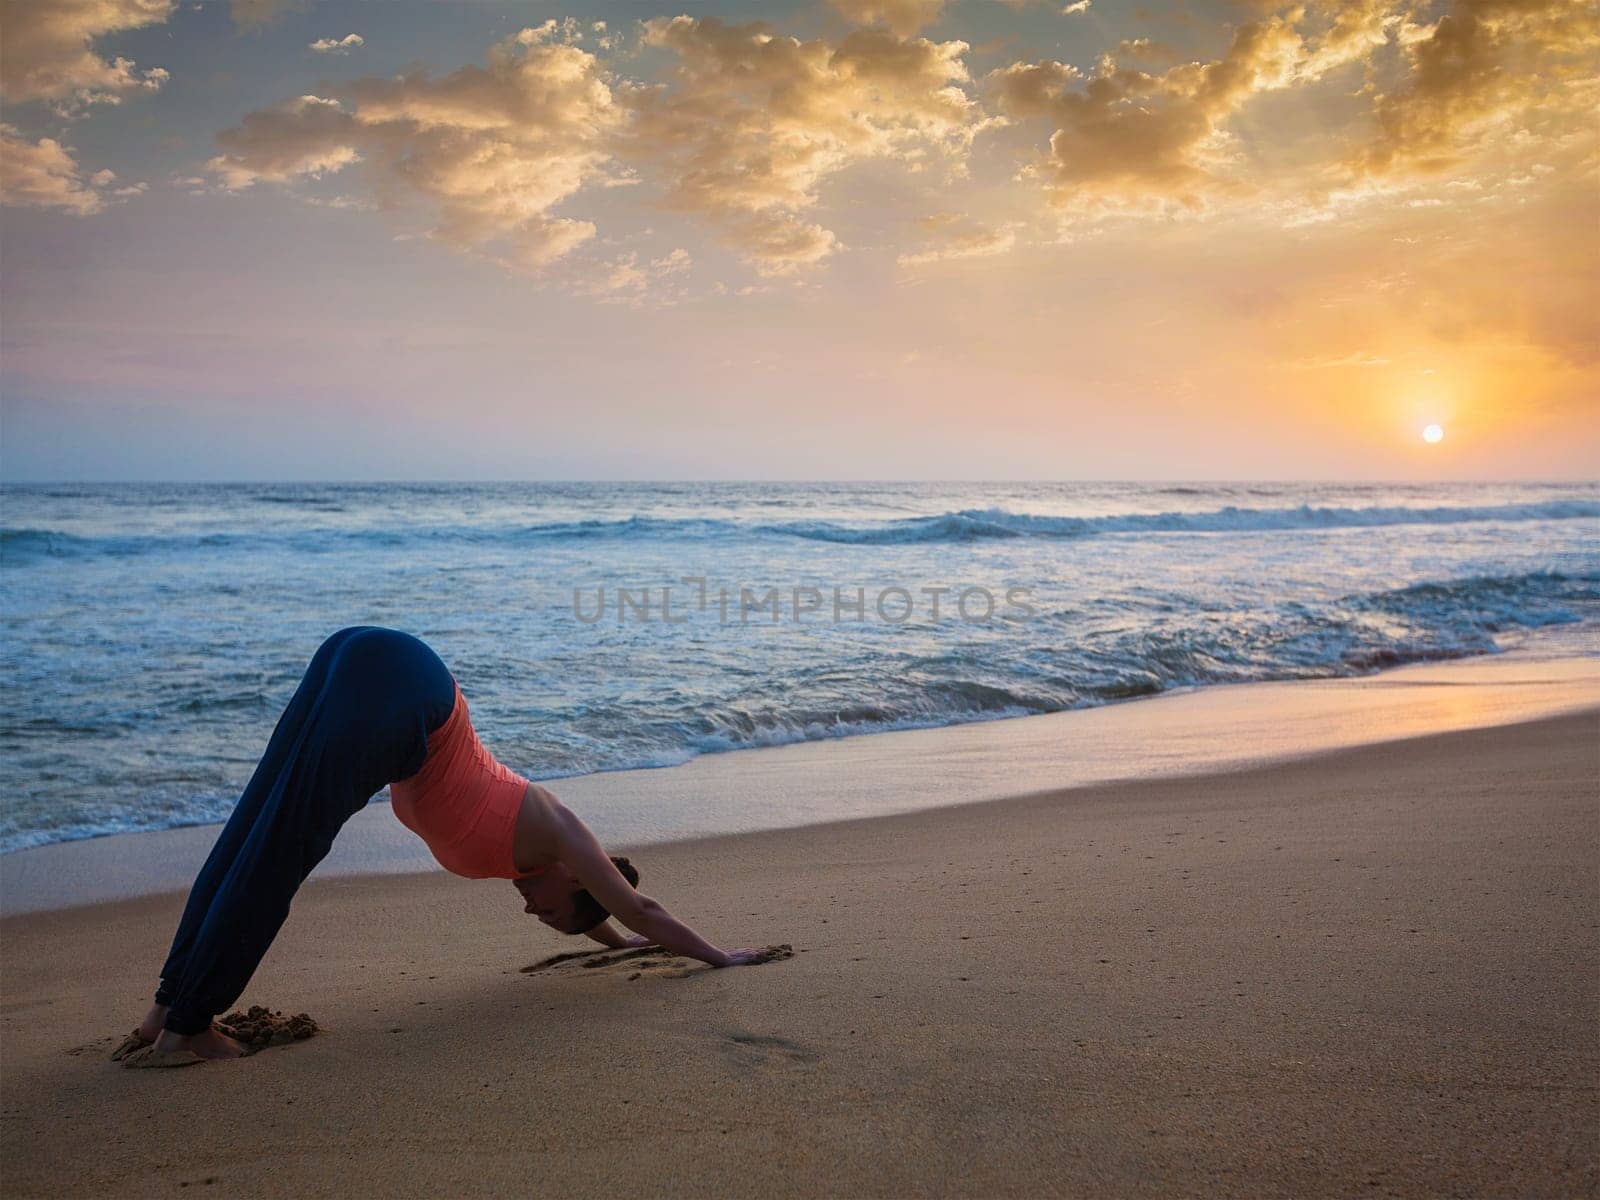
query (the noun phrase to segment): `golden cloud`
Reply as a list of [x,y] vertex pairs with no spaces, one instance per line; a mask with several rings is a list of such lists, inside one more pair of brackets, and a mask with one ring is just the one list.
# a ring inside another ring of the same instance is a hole
[[947,260],[990,257],[1008,252],[1016,245],[1016,229],[1012,226],[991,227],[958,214],[940,213],[920,218],[917,223],[926,236],[927,243],[921,250],[899,254],[897,261],[902,266],[924,265]]
[[430,207],[436,219],[432,234],[462,248],[490,250],[519,265],[536,266],[556,260],[596,234],[592,222],[553,217],[552,208],[600,178],[610,156],[605,141],[623,117],[598,60],[570,40],[579,36],[572,23],[548,22],[513,35],[490,49],[486,66],[468,66],[436,79],[420,68],[392,78],[363,77],[328,97],[304,96],[274,108],[249,114],[241,124],[218,135],[220,153],[207,164],[228,188],[239,189],[261,182],[282,183],[339,170],[359,162],[384,206],[395,207],[417,200]]
[[1594,76],[1596,51],[1600,51],[1600,10],[1587,0],[1458,0],[1430,29],[1418,31],[1406,47],[1409,70],[1400,86],[1377,97],[1375,112],[1380,133],[1359,161],[1367,170],[1381,172],[1410,166],[1425,171],[1453,166],[1472,149],[1477,135],[1545,104],[1570,111],[1593,125],[1593,96],[1575,95],[1570,84]]
[[942,14],[945,0],[828,0],[832,7],[854,23],[862,25],[883,24],[900,37],[909,37],[924,27],[937,21]]
[[24,207],[58,208],[79,216],[87,216],[101,211],[111,202],[146,192],[147,183],[120,185],[114,172],[105,168],[84,178],[71,148],[50,137],[31,142],[14,127],[0,122],[0,204]]
[[78,165],[69,148],[48,137],[31,143],[12,126],[0,124],[0,203],[17,206],[60,208],[83,217],[98,212],[104,207],[104,198],[82,178]]
[[775,34],[763,22],[730,27],[714,18],[678,17],[644,22],[645,43],[675,52],[679,62],[668,83],[630,88],[625,98],[634,115],[620,150],[630,161],[654,166],[665,176],[668,207],[707,218],[733,247],[764,274],[781,274],[828,257],[840,244],[833,233],[803,216],[818,203],[818,186],[852,163],[883,157],[919,166],[931,152],[960,157],[982,125],[981,111],[960,85],[970,80],[962,59],[967,44],[902,38],[882,29],[855,30],[836,45]]
[[139,69],[133,61],[121,57],[108,61],[92,50],[92,42],[106,35],[165,22],[173,10],[174,0],[0,0],[0,98],[13,103],[46,99],[70,104],[117,103],[125,93],[159,88],[169,77],[162,68]]
[[663,289],[663,282],[686,272],[692,267],[692,259],[688,251],[680,247],[656,259],[646,259],[636,252],[627,252],[602,265],[595,275],[580,285],[580,290],[605,302],[641,305],[648,300],[655,304],[670,303],[681,297],[682,289]]
[[915,171],[940,157],[956,167],[985,120],[966,91],[965,43],[901,37],[885,28],[857,29],[835,42],[779,36],[761,22],[738,26],[684,16],[641,23],[644,43],[671,52],[677,62],[664,83],[616,83],[579,41],[603,31],[569,19],[522,31],[491,48],[486,66],[467,66],[437,79],[420,68],[392,78],[364,77],[321,96],[303,96],[255,113],[217,136],[220,152],[208,166],[227,188],[290,182],[361,164],[384,206],[421,198],[437,211],[436,236],[525,268],[550,263],[597,234],[589,220],[552,217],[552,209],[586,187],[659,181],[665,207],[706,220],[729,245],[764,274],[781,274],[825,260],[840,248],[838,236],[809,217],[823,181],[853,164],[872,159],[899,160]]
[[1104,58],[1093,78],[1062,62],[1015,63],[991,73],[987,81],[1001,112],[1019,119],[1046,117],[1055,124],[1047,155],[1034,166],[1057,204],[1068,205],[1087,199],[1145,202],[1152,200],[1198,205],[1206,192],[1227,185],[1211,163],[1220,125],[1256,93],[1284,87],[1302,75],[1307,61],[1304,43],[1288,17],[1242,25],[1223,57],[1210,63],[1181,63],[1159,74],[1121,65],[1115,57]]
[[[837,0],[835,8],[863,26],[838,37],[800,39],[758,22],[738,24],[683,15],[638,22],[638,44],[666,58],[654,81],[616,79],[595,55],[621,36],[600,24],[550,20],[492,46],[485,63],[437,76],[419,67],[390,78],[371,76],[253,113],[221,135],[209,169],[226,188],[293,182],[341,170],[357,175],[378,207],[424,206],[435,236],[518,269],[540,270],[598,239],[603,190],[633,184],[638,198],[700,221],[762,275],[782,276],[828,260],[844,247],[823,212],[825,187],[854,165],[894,163],[909,174],[942,169],[941,184],[962,178],[977,133],[1004,125],[1050,132],[1023,174],[1042,183],[1050,204],[1027,220],[1081,222],[1105,217],[1222,210],[1256,223],[1297,230],[1408,204],[1443,204],[1448,197],[1423,192],[1416,176],[1472,153],[1479,177],[1439,185],[1494,190],[1515,174],[1548,191],[1542,147],[1595,137],[1593,123],[1571,119],[1594,90],[1580,76],[1593,69],[1597,17],[1576,0],[1459,0],[1434,24],[1418,24],[1418,0],[1237,0],[1251,15],[1212,57],[1186,62],[1173,46],[1145,37],[1124,40],[1086,72],[1061,61],[1018,61],[988,73],[976,99],[962,41],[932,41],[910,32],[941,13],[934,3]],[[923,240],[897,255],[905,266],[1004,253],[1024,228],[937,217],[922,222]],[[606,295],[633,295],[639,280],[660,278],[648,256],[609,253],[589,264],[597,278],[577,286]],[[1486,150],[1489,127],[1514,134],[1515,156]],[[561,214],[587,188],[596,212]],[[1594,159],[1563,151],[1565,165]],[[1270,92],[1281,99],[1249,109]]]
[[[1045,118],[1053,124],[1048,151],[1029,167],[1058,206],[1072,209],[1157,208],[1176,203],[1192,209],[1220,196],[1356,189],[1352,173],[1376,176],[1405,169],[1434,170],[1460,163],[1477,148],[1478,135],[1541,106],[1575,112],[1584,101],[1580,82],[1593,74],[1600,33],[1600,14],[1585,0],[1458,0],[1434,25],[1417,25],[1410,0],[1338,0],[1287,7],[1281,0],[1242,0],[1241,6],[1261,17],[1239,26],[1227,51],[1215,61],[1179,63],[1155,73],[1135,65],[1165,49],[1143,39],[1124,42],[1088,75],[1060,61],[1018,62],[992,72],[985,81],[999,111],[1018,120]],[[1350,128],[1328,131],[1329,158],[1307,173],[1275,179],[1270,166],[1251,161],[1242,170],[1229,139],[1234,118],[1262,93],[1304,88],[1353,63],[1365,67],[1373,134]],[[1339,145],[1343,136],[1365,143],[1351,158]]]

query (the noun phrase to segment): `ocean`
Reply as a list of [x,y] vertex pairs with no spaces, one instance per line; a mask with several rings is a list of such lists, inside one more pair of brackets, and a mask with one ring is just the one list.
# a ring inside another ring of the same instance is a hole
[[458,677],[483,740],[508,765],[534,779],[681,763],[698,754],[1074,709],[1230,682],[1355,676],[1410,662],[1487,654],[1557,631],[1600,627],[1600,486],[1592,484],[672,483],[451,484],[8,485],[1,489],[0,851],[106,834],[219,821],[228,814],[312,652],[327,634],[353,623],[400,627],[429,641]]

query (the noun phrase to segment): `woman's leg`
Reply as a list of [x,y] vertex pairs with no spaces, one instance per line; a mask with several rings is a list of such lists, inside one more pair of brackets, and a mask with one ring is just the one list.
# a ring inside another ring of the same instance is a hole
[[[157,1006],[171,1006],[178,982],[182,978],[191,949],[215,896],[259,819],[274,782],[285,772],[313,705],[325,685],[334,654],[353,635],[365,627],[349,627],[330,636],[315,653],[301,681],[276,726],[263,757],[194,881],[153,1000]],[[147,1037],[154,1033],[140,1027]]]
[[334,649],[320,687],[310,690],[305,711],[295,720],[292,735],[262,764],[259,804],[184,951],[182,972],[165,994],[172,997],[164,1028],[175,1037],[191,1036],[209,1029],[212,1017],[236,1002],[287,917],[293,896],[314,867],[326,856],[340,827],[388,782],[416,771],[425,757],[427,734],[447,717],[455,686],[443,664],[422,642],[394,631],[365,627],[354,631]]
[[315,744],[322,739],[308,739],[295,767],[304,767],[310,759],[310,769],[291,769],[267,795],[259,818],[249,831],[222,880],[188,950],[184,973],[174,986],[165,1028],[180,1037],[207,1031],[215,1015],[234,1005],[287,918],[292,898],[311,871],[329,851],[338,828],[365,805],[377,788],[343,770],[337,748]]

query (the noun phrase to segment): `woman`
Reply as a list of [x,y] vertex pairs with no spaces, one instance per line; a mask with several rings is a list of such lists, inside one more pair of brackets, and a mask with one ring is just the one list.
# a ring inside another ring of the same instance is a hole
[[[550,793],[501,766],[477,740],[463,695],[443,662],[420,639],[392,630],[363,625],[338,631],[320,646],[271,737],[267,750],[193,885],[151,1009],[137,1030],[137,1041],[155,1044],[142,1058],[151,1065],[240,1056],[245,1049],[211,1023],[238,998],[286,918],[294,892],[328,852],[340,827],[387,783],[398,819],[423,838],[443,867],[469,878],[511,878],[526,902],[524,911],[565,933],[583,933],[612,947],[655,945],[721,967],[755,961],[756,949],[719,950],[636,889],[637,873],[626,859],[610,859],[586,825]],[[637,933],[627,940],[608,925],[610,915]]]

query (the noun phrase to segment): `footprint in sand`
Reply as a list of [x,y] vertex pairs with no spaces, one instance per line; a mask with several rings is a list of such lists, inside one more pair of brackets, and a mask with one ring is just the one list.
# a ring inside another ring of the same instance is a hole
[[[307,1039],[322,1031],[317,1023],[305,1012],[289,1017],[261,1006],[253,1006],[247,1010],[232,1012],[214,1022],[218,1029],[243,1045],[247,1057],[269,1047]],[[110,1057],[130,1068],[174,1067],[200,1064],[207,1060],[188,1050],[159,1051],[150,1043],[143,1040],[136,1030],[128,1033]]]
[[659,946],[623,951],[602,950],[570,952],[556,955],[521,969],[521,973],[529,974],[556,971],[570,974],[578,970],[600,970],[613,974],[622,970],[630,980],[644,977],[674,978],[713,968],[694,960],[674,955]]
[[[111,1034],[66,1050],[65,1053],[74,1057],[90,1054],[97,1055],[104,1052],[105,1047],[116,1039]],[[139,1041],[136,1032],[121,1040],[124,1047],[131,1041],[135,1042],[135,1046],[145,1044]],[[113,1052],[112,1057],[119,1058],[119,1051],[125,1053],[119,1045],[118,1050]]]
[[731,1032],[719,1036],[726,1039],[721,1048],[742,1066],[749,1067],[790,1064],[805,1065],[820,1061],[822,1054],[802,1044],[782,1037],[741,1032]]
[[[521,973],[528,974],[556,971],[570,973],[576,970],[602,970],[609,974],[624,973],[629,980],[644,978],[675,978],[717,969],[693,959],[675,955],[661,947],[648,947],[631,950],[603,950],[570,952],[556,955],[521,969]],[[793,957],[793,948],[788,944],[767,946],[754,961],[763,964]]]

